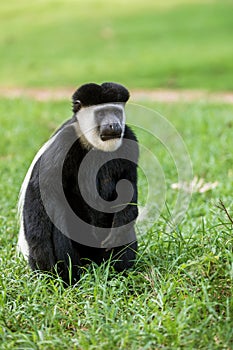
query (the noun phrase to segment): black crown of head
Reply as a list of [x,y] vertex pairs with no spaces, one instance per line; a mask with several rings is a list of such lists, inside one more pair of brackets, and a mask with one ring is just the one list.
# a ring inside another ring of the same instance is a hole
[[100,85],[94,83],[90,83],[83,85],[76,90],[72,97],[73,107],[73,112],[77,112],[82,107],[86,107],[90,106],[104,103],[119,102],[126,102],[129,98],[129,93],[127,89],[123,86],[119,84],[110,82],[106,82]]

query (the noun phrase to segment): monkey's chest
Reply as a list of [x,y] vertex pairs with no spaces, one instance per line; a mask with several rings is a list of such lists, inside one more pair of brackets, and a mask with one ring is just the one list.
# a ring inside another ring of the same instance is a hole
[[97,191],[99,195],[103,200],[108,201],[112,201],[116,199],[117,195],[116,189],[116,185],[118,180],[118,177],[116,173],[114,177],[112,173],[102,170],[98,175],[96,181],[96,185]]

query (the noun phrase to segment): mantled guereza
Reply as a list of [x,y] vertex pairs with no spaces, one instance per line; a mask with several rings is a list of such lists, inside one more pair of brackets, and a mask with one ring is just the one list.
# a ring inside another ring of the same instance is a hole
[[114,83],[104,83],[100,85],[91,83],[81,86],[73,95],[73,117],[65,122],[43,146],[36,155],[27,173],[21,188],[19,202],[20,227],[18,247],[28,261],[32,270],[52,271],[56,270],[66,283],[74,283],[79,279],[81,267],[91,261],[99,264],[107,259],[111,258],[116,271],[122,271],[132,266],[136,256],[137,246],[134,224],[138,214],[137,203],[137,177],[138,145],[137,140],[133,132],[125,123],[125,104],[130,96],[127,89],[121,85]]

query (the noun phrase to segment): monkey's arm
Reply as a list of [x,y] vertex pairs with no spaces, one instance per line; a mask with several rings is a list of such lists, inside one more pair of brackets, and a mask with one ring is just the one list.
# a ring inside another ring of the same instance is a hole
[[[125,206],[123,210],[120,210],[114,213],[112,228],[109,234],[106,238],[102,243],[102,247],[109,249],[126,244],[127,244],[136,240],[136,237],[134,227],[135,222],[138,215],[137,201],[136,168],[135,166],[132,170],[124,175],[124,180],[128,180],[131,184],[133,189],[133,195],[131,201]],[[124,199],[122,204],[126,205],[125,204]]]

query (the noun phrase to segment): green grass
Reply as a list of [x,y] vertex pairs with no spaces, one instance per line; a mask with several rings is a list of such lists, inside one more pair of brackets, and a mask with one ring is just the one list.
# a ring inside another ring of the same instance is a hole
[[232,4],[231,0],[193,1],[178,0],[160,1],[147,0],[141,1],[122,1],[93,0],[83,1],[25,0],[12,0],[0,3],[0,19],[1,23],[0,42],[1,47],[0,64],[0,86],[54,87],[61,86],[77,86],[88,81],[118,81],[132,88],[199,88],[211,90],[232,90],[233,49],[232,42],[233,27],[232,22]]
[[[0,272],[0,349],[7,349],[133,349],[231,349],[233,341],[233,250],[232,225],[226,215],[215,206],[221,198],[230,213],[233,213],[232,199],[233,177],[232,130],[233,126],[232,119],[233,106],[228,105],[200,103],[190,104],[150,104],[149,107],[156,109],[168,119],[178,130],[186,144],[192,160],[194,174],[210,182],[219,181],[218,187],[212,191],[194,194],[189,208],[182,223],[168,234],[165,229],[177,193],[170,188],[170,184],[178,180],[171,157],[163,146],[138,129],[138,135],[140,142],[150,148],[156,155],[165,175],[167,187],[167,207],[151,229],[139,237],[139,252],[136,265],[126,276],[114,273],[108,265],[98,267],[91,265],[88,269],[83,271],[82,279],[76,287],[64,288],[58,278],[48,279],[46,275],[35,276],[28,268],[25,262],[14,253],[17,239],[16,202],[19,189],[27,168],[34,154],[59,123],[69,117],[69,104],[65,102],[39,102],[28,100],[12,100],[2,99],[0,104],[1,126],[0,151],[0,245],[1,249]],[[144,127],[150,130],[155,127],[147,117],[147,112],[143,116],[139,114],[128,119],[133,123],[143,121]],[[139,179],[139,201],[143,203],[146,190],[142,173]],[[139,231],[143,232],[143,224],[139,224]]]

